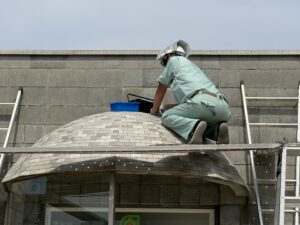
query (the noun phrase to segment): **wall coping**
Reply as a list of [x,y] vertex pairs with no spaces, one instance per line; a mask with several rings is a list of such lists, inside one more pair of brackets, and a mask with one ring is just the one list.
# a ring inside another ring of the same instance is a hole
[[[96,55],[94,56],[101,55],[157,55],[160,50],[0,50],[0,55],[77,55],[81,56],[88,55]],[[202,55],[223,56],[221,55],[228,56],[252,56],[267,55],[274,56],[279,55],[296,56],[300,56],[300,50],[194,50],[191,55]]]

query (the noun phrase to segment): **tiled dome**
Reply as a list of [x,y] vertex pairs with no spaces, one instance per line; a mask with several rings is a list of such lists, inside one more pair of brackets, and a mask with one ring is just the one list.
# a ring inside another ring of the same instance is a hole
[[146,146],[160,144],[181,144],[182,142],[166,128],[161,125],[160,119],[149,114],[143,113],[115,112],[108,112],[106,113],[96,114],[79,119],[65,125],[57,129],[44,137],[34,144],[34,146],[56,147],[90,146]]
[[[5,184],[23,179],[28,179],[49,174],[71,172],[103,172],[112,171],[120,173],[124,172],[137,174],[144,173],[150,174],[177,175],[203,177],[211,181],[224,184],[229,186],[238,194],[244,194],[247,188],[235,168],[222,153],[218,152],[208,155],[191,155],[180,153],[160,153],[152,154],[148,153],[140,154],[118,154],[116,153],[108,154],[30,154],[22,155],[10,169],[2,181]],[[182,141],[168,129],[161,125],[161,120],[158,118],[145,113],[127,112],[108,112],[93,115],[82,118],[69,123],[53,131],[42,138],[32,146],[35,147],[85,147],[92,146],[94,147],[129,146],[172,145],[177,144],[182,144]]]

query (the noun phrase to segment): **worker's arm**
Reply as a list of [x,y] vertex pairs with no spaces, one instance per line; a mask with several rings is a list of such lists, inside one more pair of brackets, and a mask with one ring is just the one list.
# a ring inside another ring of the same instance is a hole
[[160,83],[159,84],[156,90],[156,92],[154,98],[153,106],[151,110],[151,113],[157,113],[159,112],[159,108],[162,101],[164,97],[165,93],[167,89],[168,88],[164,85]]

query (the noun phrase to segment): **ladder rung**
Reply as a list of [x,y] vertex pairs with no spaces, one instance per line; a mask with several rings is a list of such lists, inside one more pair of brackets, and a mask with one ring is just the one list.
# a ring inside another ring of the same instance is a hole
[[249,125],[256,126],[298,126],[298,124],[296,123],[249,123]]
[[9,129],[7,128],[0,128],[0,131],[7,131]]
[[295,213],[296,211],[297,210],[290,209],[286,209],[285,212],[288,213]]
[[286,183],[296,183],[298,181],[295,179],[288,179],[287,178]]
[[[275,210],[273,209],[262,209],[262,212],[266,214],[271,214],[275,213]],[[291,209],[285,209],[285,213],[295,213],[295,210]]]
[[[257,183],[260,184],[276,184],[277,182],[277,180],[275,179],[257,179]],[[298,181],[295,179],[288,179],[287,178],[286,183],[295,183]]]
[[[260,184],[276,184],[277,182],[277,180],[275,179],[257,179],[257,183]],[[298,181],[295,179],[288,179],[287,178],[286,183],[295,183]]]
[[16,103],[0,103],[0,105],[14,105]]
[[298,100],[298,97],[245,97],[246,99],[251,100]]
[[300,145],[298,146],[291,146],[287,147],[287,151],[294,150],[300,150]]

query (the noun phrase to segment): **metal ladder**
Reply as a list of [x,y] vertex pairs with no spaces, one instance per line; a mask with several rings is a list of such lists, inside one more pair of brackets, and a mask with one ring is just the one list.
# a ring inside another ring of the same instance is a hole
[[[300,193],[299,194],[300,188],[300,143],[295,145],[290,145],[282,146],[280,173],[278,176],[277,185],[276,204],[275,215],[274,220],[275,218],[275,225],[285,225],[285,217],[286,213],[290,213],[294,214],[294,225],[299,225]],[[295,174],[295,179],[286,179],[286,162],[288,156],[292,156],[296,157]],[[291,183],[295,185],[295,196],[286,196],[286,183]]]
[[[250,126],[293,126],[297,127],[297,142],[300,142],[300,81],[298,87],[298,97],[246,97],[244,83],[242,80],[241,85],[242,99],[246,125],[247,140],[249,144],[252,144],[252,140],[251,135]],[[251,123],[249,121],[248,109],[247,104],[247,100],[298,100],[298,123]],[[284,225],[284,216],[285,212],[290,213],[291,211],[285,209],[285,204],[284,200],[288,198],[285,197],[285,190],[286,182],[296,182],[296,190],[298,186],[298,198],[300,203],[299,190],[299,181],[300,179],[299,174],[294,181],[285,179],[286,167],[286,147],[284,146],[282,151],[281,158],[281,175],[278,176],[277,183],[277,191],[281,194],[277,194],[276,204],[275,215],[275,224]],[[269,211],[267,210],[263,210],[261,206],[260,194],[258,188],[258,180],[256,174],[254,159],[254,152],[250,150],[250,159],[252,175],[254,186],[258,211],[260,225],[263,225],[263,219],[262,215],[263,211]],[[273,183],[274,180],[270,179],[265,179],[261,182],[267,182]],[[298,167],[300,164],[299,156],[297,157]],[[299,213],[295,213],[295,219],[297,216],[299,222],[298,214]],[[297,212],[298,208],[295,208],[295,212]],[[297,170],[299,171],[299,166]]]
[[[23,90],[22,88],[18,88],[20,89],[18,90],[15,102],[9,103],[0,103],[0,106],[13,106],[13,108],[9,123],[8,127],[4,128],[0,128],[0,132],[6,132],[5,137],[4,143],[3,144],[3,148],[5,148],[7,147],[11,132],[18,110],[21,101]],[[0,154],[0,172],[2,171],[4,162],[5,156],[4,154]]]

